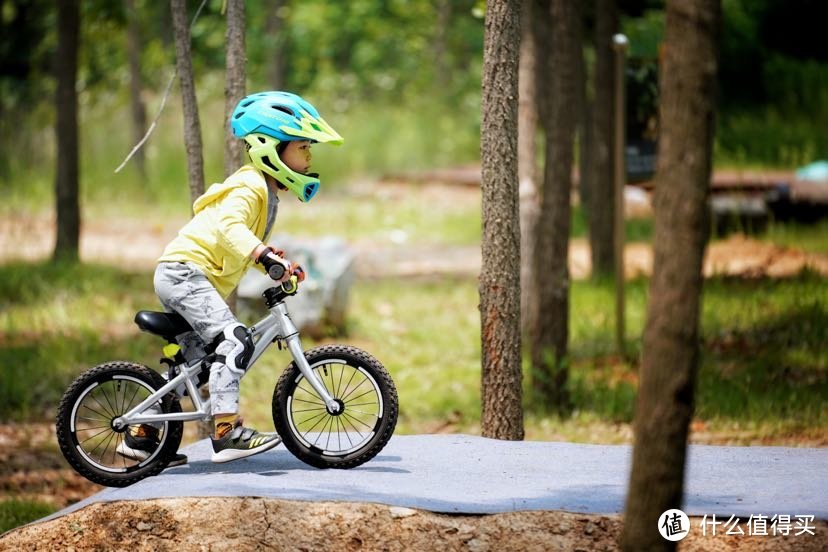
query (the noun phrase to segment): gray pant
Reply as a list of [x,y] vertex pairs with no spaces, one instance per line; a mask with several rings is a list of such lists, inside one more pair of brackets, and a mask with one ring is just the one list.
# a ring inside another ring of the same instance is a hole
[[[178,313],[190,324],[203,343],[210,343],[229,326],[241,325],[226,303],[201,270],[194,263],[162,262],[157,266],[154,277],[154,289],[166,311]],[[211,399],[211,411],[213,415],[235,413],[239,412],[239,382],[245,372],[220,362],[214,362],[211,367],[209,384]],[[185,348],[199,347],[190,336],[181,340],[187,342],[180,344]]]

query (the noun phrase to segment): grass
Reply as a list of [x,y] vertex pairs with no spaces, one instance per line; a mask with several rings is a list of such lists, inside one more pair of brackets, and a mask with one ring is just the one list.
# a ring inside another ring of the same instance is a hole
[[811,224],[791,222],[780,223],[776,222],[770,224],[766,230],[758,235],[758,239],[786,247],[802,250],[806,252],[828,255],[828,220],[822,220]]
[[48,504],[36,501],[13,499],[0,500],[0,534],[12,529],[49,515],[55,511],[54,507]]

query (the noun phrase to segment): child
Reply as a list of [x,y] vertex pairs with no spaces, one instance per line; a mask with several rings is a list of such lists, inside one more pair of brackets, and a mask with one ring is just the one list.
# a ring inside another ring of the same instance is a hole
[[[248,329],[234,316],[225,301],[252,264],[267,272],[278,264],[284,268],[283,283],[293,275],[305,279],[301,268],[281,257],[280,253],[266,245],[277,213],[279,190],[289,190],[304,202],[309,201],[319,189],[319,174],[309,173],[313,142],[342,143],[342,137],[325,122],[314,107],[297,95],[285,92],[263,92],[245,97],[233,112],[231,123],[234,135],[245,140],[251,161],[221,183],[212,185],[193,205],[194,216],[166,248],[159,260],[154,279],[155,290],[166,310],[179,313],[187,320],[204,343],[219,342],[216,349],[217,359],[211,366],[209,382],[214,429],[212,437],[212,462],[225,462],[250,456],[274,448],[280,441],[278,435],[242,427],[239,414],[239,383],[246,370],[254,346]],[[135,436],[128,432],[126,445],[135,444]],[[145,434],[154,428],[143,425],[137,428]]]

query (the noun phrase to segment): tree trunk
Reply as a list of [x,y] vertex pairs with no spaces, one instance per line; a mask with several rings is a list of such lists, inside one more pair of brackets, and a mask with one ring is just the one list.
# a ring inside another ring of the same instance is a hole
[[188,165],[188,177],[191,200],[193,201],[204,193],[204,175],[203,150],[201,132],[190,51],[190,35],[186,9],[186,0],[171,0],[171,9],[176,51],[176,66],[179,79],[182,98],[184,118],[184,136]]
[[608,275],[613,273],[614,267],[613,231],[614,223],[612,154],[613,150],[613,102],[614,52],[612,46],[612,37],[618,27],[617,0],[597,0],[596,11],[594,87],[594,99],[592,111],[592,127],[590,159],[591,169],[587,182],[591,187],[588,193],[587,216],[593,275]]
[[544,117],[541,122],[546,134],[546,159],[534,247],[534,282],[536,289],[535,296],[539,304],[539,312],[531,337],[532,384],[535,392],[547,405],[560,413],[569,409],[569,399],[566,387],[568,369],[566,365],[568,337],[569,291],[568,248],[571,224],[571,199],[574,138],[578,115],[573,107],[577,102],[577,73],[576,57],[579,53],[579,20],[575,0],[552,0],[550,8],[543,16],[549,19],[551,27],[551,45],[548,67],[548,109],[543,109]]
[[243,164],[244,142],[234,136],[230,124],[230,118],[237,104],[244,97],[246,88],[245,18],[245,9],[244,0],[227,0],[226,65],[225,98],[225,111],[224,124],[225,130],[224,167],[225,176],[232,174]]
[[[142,97],[142,90],[141,65],[140,60],[142,48],[138,14],[135,8],[134,0],[126,0],[127,20],[127,53],[130,76],[130,100],[133,125],[133,137],[135,145],[142,140],[147,127],[146,109]],[[136,166],[142,179],[146,179],[146,166],[144,148],[138,148],[133,157]]]
[[282,90],[285,86],[287,66],[286,62],[288,54],[285,36],[285,14],[288,4],[288,0],[271,0],[268,4],[269,12],[265,27],[267,44],[272,48],[272,57],[267,74],[268,85],[274,90]]
[[57,159],[55,187],[56,197],[56,243],[53,257],[57,260],[77,261],[79,257],[80,225],[79,184],[79,147],[76,82],[78,63],[80,16],[78,0],[64,0],[57,4],[58,46],[55,62],[57,82],[56,101],[56,139]]
[[667,5],[660,87],[660,139],[654,202],[655,223],[653,276],[651,281],[635,422],[635,443],[622,542],[624,550],[673,550],[676,544],[663,539],[656,530],[660,515],[668,509],[681,508],[687,439],[694,406],[694,387],[698,365],[699,313],[703,280],[701,270],[705,244],[708,214],[707,206],[714,130],[717,45],[720,17],[720,0],[670,0]]
[[[226,66],[224,126],[225,130],[224,165],[224,173],[226,177],[234,173],[244,162],[244,142],[233,134],[230,123],[230,119],[237,104],[244,98],[246,89],[246,59],[245,36],[245,7],[244,0],[227,0],[226,9],[227,26],[226,37]],[[234,290],[227,299],[228,306],[234,313],[237,309],[238,290]]]
[[448,38],[451,26],[452,5],[450,0],[437,0],[435,8],[437,12],[436,17],[436,23],[434,33],[434,38],[432,46],[433,64],[436,82],[440,90],[444,90],[450,83],[450,71],[447,58],[448,44]]
[[589,153],[592,146],[592,129],[591,106],[588,95],[588,89],[589,73],[584,53],[585,35],[585,26],[584,22],[587,16],[585,11],[587,7],[579,4],[579,28],[578,41],[580,45],[576,61],[577,79],[576,83],[577,91],[577,107],[579,119],[577,127],[578,145],[578,189],[581,208],[585,210],[590,201],[590,194],[591,164],[589,158]]
[[538,120],[537,95],[537,43],[533,25],[536,0],[524,0],[522,8],[521,25],[521,41],[519,71],[518,143],[519,201],[521,237],[521,326],[523,334],[527,335],[533,324],[532,320],[536,313],[537,300],[530,294],[534,287],[531,280],[533,272],[532,253],[534,237],[534,226],[538,210],[538,173],[536,153],[537,147],[536,143]]
[[522,402],[520,330],[520,240],[517,169],[518,61],[519,56],[521,0],[493,0],[487,3],[484,37],[484,63],[482,89],[481,155],[482,163],[482,266],[479,283],[481,319],[482,359],[482,435],[501,439],[520,440],[524,437]]

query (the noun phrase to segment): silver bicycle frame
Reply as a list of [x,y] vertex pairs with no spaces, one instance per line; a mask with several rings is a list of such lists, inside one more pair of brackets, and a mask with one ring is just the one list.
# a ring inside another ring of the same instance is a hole
[[[197,382],[198,376],[202,368],[202,360],[191,365],[183,364],[177,366],[179,374],[131,410],[113,421],[114,427],[121,429],[129,425],[170,421],[189,421],[202,420],[207,421],[211,420],[210,399],[201,400]],[[284,302],[281,301],[269,309],[269,314],[249,329],[255,345],[248,367],[248,371],[274,341],[284,341],[300,371],[325,403],[331,413],[338,412],[340,407],[308,364],[303,352],[298,330],[292,321]],[[146,412],[167,394],[182,387],[186,388],[194,410],[190,412],[159,414]]]

